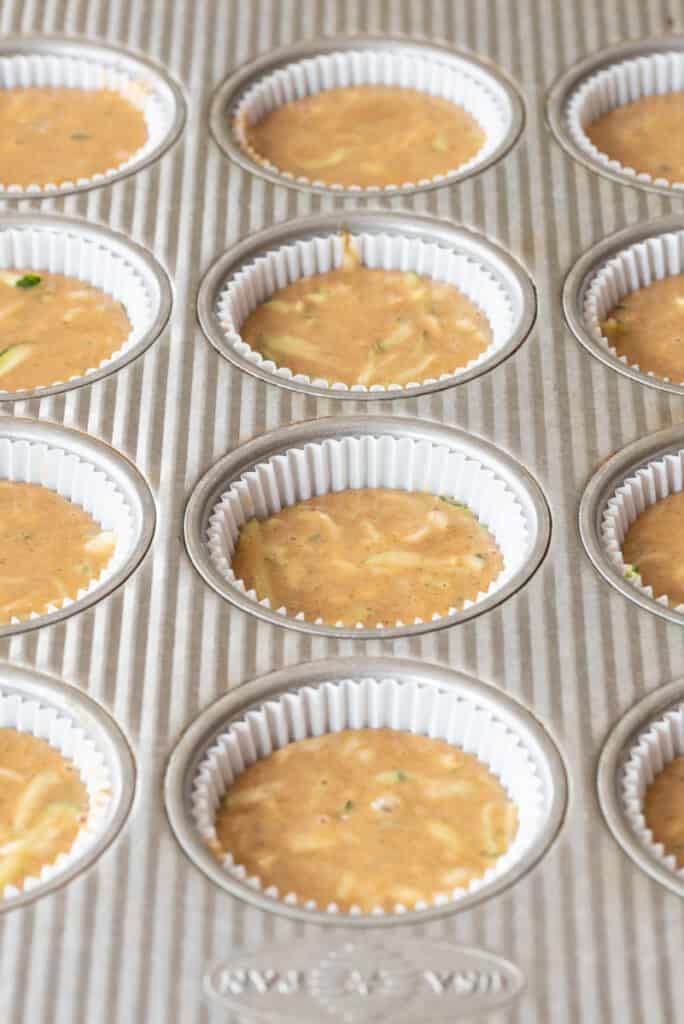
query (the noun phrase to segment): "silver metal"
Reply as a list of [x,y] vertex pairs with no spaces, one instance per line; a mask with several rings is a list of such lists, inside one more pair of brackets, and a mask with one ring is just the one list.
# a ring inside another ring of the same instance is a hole
[[0,402],[15,402],[47,397],[90,385],[122,369],[143,354],[160,335],[168,323],[172,305],[172,287],[167,273],[151,253],[125,236],[106,227],[81,219],[46,213],[11,213],[2,214],[0,221],[0,231],[16,229],[42,228],[80,236],[97,244],[102,244],[131,264],[142,278],[154,302],[154,316],[148,329],[135,345],[123,352],[105,366],[77,378],[49,386],[22,390],[18,393],[0,390]]
[[601,526],[607,502],[624,480],[633,475],[647,463],[677,452],[684,447],[684,426],[677,425],[640,438],[605,460],[591,478],[582,496],[579,508],[579,531],[585,549],[597,571],[617,590],[636,604],[668,621],[684,625],[684,614],[647,596],[619,574],[609,559],[601,538]]
[[[463,674],[428,663],[401,659],[354,657],[311,662],[277,671],[247,684],[220,699],[197,718],[182,736],[169,760],[164,785],[166,808],[172,829],[187,855],[220,888],[260,908],[295,919],[332,927],[370,928],[408,926],[465,911],[498,894],[521,879],[545,854],[559,831],[564,816],[567,799],[566,775],[562,759],[552,739],[532,714],[503,692]],[[528,747],[544,787],[546,810],[537,838],[523,856],[504,875],[461,899],[445,906],[402,914],[370,915],[331,914],[288,905],[272,898],[229,875],[205,846],[193,824],[190,812],[192,785],[199,763],[225,726],[272,697],[307,686],[318,686],[324,682],[363,677],[418,681],[422,685],[453,690],[468,697],[495,714]]]
[[588,352],[607,366],[624,376],[658,390],[684,396],[684,385],[660,379],[627,364],[594,339],[587,327],[584,317],[584,303],[587,290],[599,270],[617,254],[635,244],[672,232],[684,229],[684,214],[671,214],[664,217],[631,226],[602,239],[581,256],[568,273],[563,284],[562,297],[563,313],[568,326],[578,341]]
[[[204,334],[218,353],[242,370],[271,384],[323,398],[361,401],[365,402],[419,396],[463,384],[492,370],[516,351],[529,334],[535,321],[537,304],[535,287],[521,264],[495,244],[477,233],[444,220],[410,213],[381,210],[346,210],[291,221],[265,230],[244,240],[217,259],[208,270],[200,286],[197,302],[198,318]],[[515,328],[508,341],[483,362],[448,379],[406,389],[378,391],[340,390],[284,378],[259,366],[238,352],[228,339],[217,314],[218,298],[230,279],[245,266],[266,252],[297,241],[333,234],[347,229],[351,234],[387,234],[434,243],[445,249],[464,253],[478,261],[503,286],[513,302],[515,310]]]
[[104,178],[67,187],[59,186],[55,189],[39,189],[28,191],[16,191],[0,188],[0,199],[29,200],[55,198],[109,186],[142,170],[158,160],[179,138],[185,122],[186,106],[182,88],[166,69],[149,57],[130,49],[111,45],[89,38],[58,34],[29,33],[3,36],[0,40],[0,59],[38,54],[88,58],[109,66],[114,66],[132,75],[144,73],[147,78],[153,80],[158,91],[163,95],[173,114],[166,136],[144,157],[133,162],[130,166]]
[[43,420],[36,420],[14,417],[0,417],[0,439],[25,440],[30,443],[40,443],[72,453],[102,470],[125,498],[131,517],[135,543],[126,561],[116,572],[105,578],[90,592],[65,607],[52,612],[16,623],[0,624],[0,638],[28,632],[60,622],[89,608],[113,592],[127,580],[143,559],[151,543],[156,523],[156,515],[154,499],[147,483],[135,466],[122,454],[103,442],[80,431]]
[[0,915],[24,907],[38,899],[53,893],[87,870],[116,839],[129,813],[135,789],[135,764],[132,752],[123,734],[110,716],[99,704],[76,688],[33,669],[0,662],[0,692],[39,701],[42,705],[53,708],[79,725],[92,740],[104,758],[112,784],[111,807],[105,829],[74,862],[49,880],[15,896],[0,900]]
[[612,181],[650,192],[681,199],[682,189],[643,181],[634,176],[609,167],[594,159],[577,145],[567,129],[565,114],[567,104],[575,90],[588,78],[611,65],[643,55],[684,50],[684,36],[668,35],[657,38],[634,40],[604,49],[590,55],[562,73],[555,81],[548,93],[546,107],[546,118],[551,131],[562,148],[577,161],[591,170]]
[[[484,59],[441,43],[406,36],[405,35],[344,35],[304,42],[273,51],[248,63],[228,76],[217,88],[212,98],[209,116],[210,131],[224,154],[247,170],[271,183],[321,195],[349,196],[358,200],[377,199],[381,196],[407,196],[459,183],[487,169],[506,155],[520,136],[524,123],[524,105],[516,86],[501,69]],[[379,190],[335,188],[299,181],[266,167],[251,157],[240,145],[232,126],[234,112],[242,96],[260,79],[291,63],[321,54],[384,48],[393,53],[416,54],[423,57],[432,57],[439,63],[461,67],[466,63],[487,74],[504,93],[510,111],[511,123],[504,139],[488,158],[469,169],[448,175],[444,180],[385,191]]]
[[[550,512],[541,488],[527,471],[510,456],[484,440],[457,429],[422,420],[385,416],[348,416],[307,421],[262,435],[220,459],[198,482],[186,506],[184,525],[185,545],[191,561],[204,580],[222,597],[242,609],[272,624],[319,636],[365,640],[415,636],[469,621],[497,606],[518,591],[536,571],[545,556],[550,539],[551,523]],[[433,444],[442,444],[480,460],[511,488],[522,505],[533,536],[533,544],[524,564],[501,588],[461,612],[418,624],[372,629],[359,629],[318,624],[285,616],[265,607],[228,582],[214,566],[209,556],[206,538],[209,518],[220,497],[232,483],[257,464],[282,451],[331,438],[381,434],[425,440]]]
[[650,722],[655,721],[684,700],[684,680],[681,679],[659,688],[640,701],[619,720],[609,734],[601,752],[598,767],[597,782],[599,801],[607,824],[614,837],[630,858],[648,874],[678,896],[684,897],[684,879],[659,862],[641,841],[632,828],[626,815],[620,791],[620,781],[629,752],[638,734],[648,728]]

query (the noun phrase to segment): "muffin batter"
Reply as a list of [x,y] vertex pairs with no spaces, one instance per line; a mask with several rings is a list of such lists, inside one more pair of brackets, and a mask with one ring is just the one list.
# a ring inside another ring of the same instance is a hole
[[320,908],[334,902],[344,911],[355,905],[368,912],[378,905],[389,912],[398,903],[411,908],[419,899],[430,903],[438,893],[448,894],[482,876],[509,847],[518,829],[517,812],[500,783],[477,758],[443,741],[384,728],[347,730],[293,743],[248,767],[227,790],[215,818],[218,841],[213,848],[219,858],[227,851],[266,887],[276,885],[282,898],[292,891],[303,902],[313,898]]
[[70,850],[87,815],[88,797],[77,770],[58,751],[43,740],[11,728],[0,728],[0,895],[7,884],[18,886],[29,876],[38,877],[43,867],[55,862],[59,855]]
[[669,379],[675,383],[684,383],[684,273],[654,281],[648,286],[624,296],[600,325],[602,332],[620,356],[624,356],[630,365],[637,365],[643,370]]
[[256,158],[267,161],[280,170],[328,184],[371,186],[383,186],[413,183],[452,171],[472,159],[484,145],[485,135],[477,121],[461,107],[445,99],[407,88],[365,85],[331,89],[284,104],[267,114],[254,125],[243,124],[248,145]]
[[648,96],[609,111],[587,126],[584,131],[600,152],[639,173],[648,173],[653,178],[663,178],[671,182],[684,182],[684,91]]
[[148,134],[143,112],[116,91],[58,87],[0,88],[0,180],[5,186],[58,185],[66,181],[74,182],[119,167],[147,142]]
[[410,624],[417,617],[427,621],[435,614],[445,615],[450,607],[462,608],[466,599],[474,600],[500,573],[504,564],[495,540],[465,505],[426,493],[380,488],[365,488],[324,494],[286,508],[263,521],[252,519],[241,528],[232,563],[233,571],[260,600],[268,597],[273,608],[285,606],[292,615],[302,611],[306,619],[350,625],[394,625],[398,619]]
[[65,598],[77,599],[79,588],[84,588],[101,573],[112,557],[116,546],[116,535],[110,531],[102,531],[90,514],[45,486],[0,480],[0,623],[9,623],[13,617],[26,618],[33,612],[40,614],[46,612],[49,604],[61,606]]
[[453,286],[408,272],[361,267],[354,249],[348,246],[343,268],[306,277],[274,293],[270,299],[257,307],[243,324],[240,333],[245,342],[278,365],[289,367],[293,373],[353,385],[418,383],[464,367],[488,348],[492,341],[492,331],[484,314]]
[[644,805],[644,817],[655,841],[663,844],[667,852],[675,857],[678,868],[684,867],[684,756],[679,756],[665,766],[646,791]]
[[670,607],[674,607],[684,602],[684,492],[676,492],[647,507],[627,531],[622,548],[624,561],[631,565],[633,574],[638,572],[644,585],[652,587],[656,598],[664,594],[668,595]]
[[121,304],[104,292],[77,279],[47,272],[13,269],[0,271],[0,390],[13,390],[45,386],[82,374],[87,370],[97,367],[121,347],[130,334],[131,324]]

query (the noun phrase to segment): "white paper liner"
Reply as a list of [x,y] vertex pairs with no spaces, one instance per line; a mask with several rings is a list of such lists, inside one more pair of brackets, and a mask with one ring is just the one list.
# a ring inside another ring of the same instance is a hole
[[[247,472],[224,493],[209,518],[208,545],[213,565],[229,583],[265,608],[272,608],[268,598],[258,601],[255,590],[248,590],[230,566],[240,527],[251,518],[264,519],[285,507],[333,491],[362,488],[391,488],[409,491],[422,491],[451,498],[467,505],[482,525],[491,532],[501,552],[504,568],[485,593],[465,602],[464,610],[503,587],[524,563],[532,543],[532,534],[521,506],[512,490],[487,466],[457,450],[410,438],[366,435],[313,443],[278,454]],[[304,613],[282,607],[274,609],[281,616],[304,621]],[[446,615],[455,614],[459,609],[449,608]],[[356,622],[357,629],[370,628]],[[379,623],[376,628],[380,633],[385,627]],[[399,619],[394,625],[400,627],[405,624]],[[438,620],[443,616],[434,614],[431,619]],[[341,627],[344,623],[325,623]],[[415,625],[424,621],[416,617]]]
[[109,477],[97,466],[65,450],[40,443],[32,443],[0,436],[0,479],[42,485],[80,506],[106,531],[115,531],[116,547],[111,559],[96,579],[91,580],[87,588],[80,588],[76,598],[65,598],[58,604],[49,605],[46,612],[33,612],[26,618],[12,617],[11,623],[31,620],[67,607],[75,601],[96,590],[100,585],[117,572],[126,561],[135,543],[132,514],[124,496]]
[[294,374],[290,368],[266,359],[241,338],[240,329],[249,315],[275,292],[302,278],[335,270],[343,266],[344,252],[344,237],[338,233],[286,245],[258,257],[236,273],[221,292],[216,313],[226,332],[227,339],[239,354],[276,377],[335,390],[368,391],[375,392],[408,390],[440,380],[456,378],[489,359],[508,342],[517,325],[513,297],[491,271],[471,255],[418,239],[384,234],[377,235],[363,234],[352,236],[352,243],[364,267],[411,272],[453,285],[486,316],[493,335],[491,343],[484,352],[453,372],[404,384],[352,384],[301,374]]
[[644,816],[644,799],[647,790],[658,774],[673,760],[684,753],[684,705],[680,705],[652,723],[640,733],[630,750],[624,766],[621,781],[621,793],[624,811],[633,831],[656,860],[680,877],[684,877],[684,868],[678,868],[675,856],[667,853],[663,844],[656,842]]
[[[233,126],[240,145],[255,161],[286,179],[329,189],[380,193],[395,192],[435,183],[447,182],[455,175],[470,171],[485,163],[504,141],[512,123],[512,111],[509,100],[494,78],[482,68],[465,60],[447,62],[434,55],[424,55],[395,52],[387,48],[358,51],[340,51],[319,55],[292,63],[261,78],[246,91],[237,105]],[[443,174],[413,182],[400,182],[382,187],[333,184],[293,174],[274,165],[255,151],[247,139],[246,126],[255,124],[268,113],[286,103],[330,89],[363,85],[374,85],[409,88],[448,100],[466,110],[479,124],[485,135],[485,141],[476,156]]]
[[0,88],[55,87],[75,88],[91,91],[107,89],[117,92],[144,114],[148,137],[144,144],[123,163],[87,178],[81,177],[74,181],[33,183],[26,187],[10,182],[0,182],[0,189],[15,194],[49,191],[57,195],[77,187],[105,181],[115,175],[140,163],[165,139],[173,122],[174,112],[170,103],[159,89],[152,74],[141,68],[140,75],[135,77],[121,67],[116,67],[88,55],[85,50],[83,56],[41,55],[19,55],[0,58]]
[[[629,528],[646,508],[667,497],[684,489],[684,448],[678,452],[650,462],[624,481],[608,501],[602,519],[601,538],[608,557],[620,575],[626,578],[640,592],[665,607],[670,606],[667,593],[656,597],[652,587],[644,585],[640,575],[633,570],[633,566],[625,562],[622,553],[622,544]],[[684,605],[679,604],[673,610],[684,613]]]
[[663,177],[654,178],[649,174],[624,165],[599,150],[586,134],[587,126],[613,109],[652,95],[662,95],[684,89],[684,52],[663,52],[638,57],[609,66],[588,78],[571,95],[566,106],[566,121],[569,134],[578,147],[597,164],[642,182],[684,190],[684,182],[672,182]]
[[[542,823],[545,794],[533,759],[519,735],[476,701],[444,690],[388,679],[365,678],[325,683],[319,687],[304,687],[267,702],[229,725],[203,756],[193,783],[191,810],[196,828],[206,843],[216,845],[215,814],[226,789],[249,765],[292,742],[341,730],[384,727],[439,739],[476,756],[495,775],[517,808],[519,824],[517,833],[508,850],[478,879],[472,880],[469,885],[438,894],[430,905],[439,907],[474,892],[505,874],[525,853],[538,836]],[[256,890],[263,890],[259,877],[252,876],[227,853],[220,863],[233,877]],[[303,893],[279,893],[276,886],[265,888],[265,895],[313,910],[318,906]],[[413,906],[395,905],[393,914],[424,909],[429,905],[421,900]],[[331,913],[343,913],[334,902],[321,909]],[[365,913],[356,905],[347,912],[357,915]],[[370,912],[379,915],[386,912],[379,906]]]
[[[131,325],[130,333],[117,350],[97,365],[85,369],[83,373],[70,376],[67,381],[81,380],[110,364],[134,347],[142,338],[155,320],[159,296],[153,295],[137,269],[118,252],[108,246],[106,238],[93,238],[80,235],[71,225],[64,231],[37,224],[29,227],[11,228],[0,232],[0,269],[24,269],[63,274],[100,289],[123,305]],[[27,389],[3,390],[0,376],[0,395],[10,395],[20,401],[23,394],[66,383],[62,380],[46,381],[41,385]]]
[[12,728],[45,740],[77,768],[82,782],[87,791],[89,804],[87,818],[78,833],[70,851],[60,854],[54,862],[43,867],[39,876],[28,876],[19,886],[7,885],[0,892],[0,902],[44,884],[68,869],[93,843],[102,833],[106,825],[112,797],[111,781],[105,757],[93,739],[74,721],[54,708],[42,704],[34,699],[27,699],[15,693],[3,692],[0,679],[0,728]]

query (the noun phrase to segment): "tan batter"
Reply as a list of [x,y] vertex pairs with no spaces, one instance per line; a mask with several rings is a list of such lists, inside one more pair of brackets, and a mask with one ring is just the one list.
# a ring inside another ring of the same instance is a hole
[[630,573],[639,574],[644,585],[652,586],[655,598],[667,594],[672,607],[684,602],[684,492],[674,493],[646,508],[630,527],[625,537],[622,547],[624,561],[631,566]]
[[0,270],[0,390],[13,390],[43,386],[68,379],[96,367],[120,348],[130,334],[131,324],[121,304],[99,289],[86,284],[77,279],[43,271],[13,270]]
[[684,273],[655,281],[648,286],[624,296],[600,325],[602,332],[620,356],[624,356],[630,364],[639,366],[642,370],[666,377],[676,383],[684,383]]
[[366,488],[325,494],[289,507],[261,522],[254,518],[241,528],[232,563],[233,572],[262,600],[268,596],[274,609],[284,605],[292,615],[302,611],[306,619],[350,625],[394,625],[398,619],[410,624],[417,616],[425,621],[483,593],[504,568],[502,558],[493,536],[478,521],[467,507],[431,494],[381,488]]
[[646,791],[644,805],[644,817],[656,843],[662,843],[668,853],[674,856],[679,868],[684,867],[684,756],[679,756],[665,766]]
[[294,373],[346,384],[410,384],[456,371],[484,352],[492,342],[492,331],[484,314],[453,286],[408,272],[371,269],[359,265],[359,259],[352,246],[348,246],[343,268],[303,278],[277,292],[254,310],[241,327],[241,336],[253,348],[278,365],[289,367]]
[[18,886],[29,876],[38,877],[43,867],[53,863],[60,854],[70,850],[88,811],[88,799],[86,790],[75,767],[64,759],[58,751],[43,740],[11,728],[0,728],[0,895],[7,884]]
[[293,891],[302,902],[313,898],[321,908],[334,901],[344,911],[355,904],[367,912],[378,906],[390,911],[398,902],[409,907],[466,885],[483,875],[508,848],[518,830],[517,811],[499,782],[478,759],[442,741],[388,729],[345,730],[293,743],[249,767],[227,791],[216,815],[217,856],[227,851],[265,886],[276,885],[282,898]]
[[86,178],[115,168],[126,162],[146,142],[148,135],[144,115],[135,105],[113,90],[89,91],[77,88],[30,87],[22,88],[0,89],[0,180],[5,186],[14,185],[22,186],[56,184]]
[[89,514],[53,491],[39,485],[6,481],[0,481],[0,623],[8,623],[13,617],[26,618],[32,612],[43,614],[50,603],[61,606],[64,598],[77,598],[79,588],[84,588],[97,577],[111,559],[116,545],[116,536],[110,531],[103,531]]
[[601,153],[640,173],[648,173],[654,178],[664,178],[672,182],[684,182],[684,91],[659,95],[649,96],[613,109],[590,124],[585,130],[587,135]]
[[369,186],[384,186],[418,182],[458,168],[476,155],[485,143],[485,134],[476,120],[462,108],[450,101],[411,89],[368,85],[333,89],[285,104],[269,113],[254,125],[246,125],[247,142],[254,155],[268,161],[280,170],[329,184]]

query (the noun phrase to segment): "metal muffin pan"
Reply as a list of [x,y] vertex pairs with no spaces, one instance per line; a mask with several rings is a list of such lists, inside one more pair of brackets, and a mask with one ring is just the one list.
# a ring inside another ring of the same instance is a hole
[[592,76],[622,62],[643,56],[648,57],[661,53],[674,52],[679,53],[684,51],[684,36],[669,35],[660,38],[636,40],[613,46],[592,54],[561,74],[553,84],[547,96],[546,115],[548,124],[559,145],[576,160],[593,171],[617,183],[628,185],[661,195],[681,198],[682,186],[677,187],[657,183],[652,180],[645,181],[638,176],[610,166],[594,158],[579,145],[568,130],[567,117],[567,107],[576,91]]
[[79,183],[67,183],[51,188],[0,188],[0,197],[16,200],[53,198],[83,192],[113,184],[149,166],[162,156],[180,136],[185,122],[186,106],[182,89],[166,69],[150,58],[131,50],[76,36],[37,33],[5,36],[0,41],[0,59],[35,56],[79,59],[127,74],[133,79],[145,81],[152,89],[165,110],[167,122],[163,136],[145,153],[131,160],[128,165],[109,173],[96,175]]
[[[81,239],[96,246],[99,252],[108,254],[127,267],[145,291],[149,306],[146,329],[134,344],[124,343],[118,356],[110,359],[105,364],[83,375],[50,385],[15,391],[2,391],[0,378],[0,402],[12,402],[46,397],[89,385],[118,371],[142,355],[160,335],[168,323],[172,305],[172,286],[166,271],[150,252],[127,237],[103,225],[94,224],[90,221],[56,214],[7,212],[3,214],[0,224],[0,233],[8,231],[26,232],[34,231],[45,237]],[[31,269],[46,269],[41,259],[31,265]]]
[[[185,545],[191,561],[206,583],[224,599],[270,623],[319,636],[339,638],[370,639],[413,636],[468,621],[498,605],[518,591],[532,576],[543,560],[550,540],[551,520],[549,509],[541,488],[522,465],[487,441],[454,428],[423,420],[385,416],[347,416],[306,421],[257,437],[219,460],[197,483],[186,506],[184,524]],[[428,621],[373,629],[330,625],[287,616],[261,604],[228,580],[219,572],[210,555],[207,539],[209,520],[223,493],[246,473],[275,455],[329,439],[376,437],[381,435],[423,441],[461,453],[467,458],[478,460],[509,489],[522,510],[531,540],[527,554],[515,572],[496,590],[459,612]]]
[[[220,888],[262,909],[296,919],[328,926],[366,928],[416,924],[469,909],[502,892],[523,877],[546,853],[561,827],[567,801],[567,780],[562,758],[555,744],[538,719],[503,692],[462,673],[427,663],[402,659],[353,657],[317,661],[282,669],[248,683],[221,698],[198,717],[181,737],[168,762],[164,788],[167,813],[172,828],[185,853]],[[324,683],[363,678],[388,679],[414,683],[463,696],[489,711],[519,738],[532,758],[543,788],[542,818],[536,837],[524,853],[505,873],[458,900],[438,907],[379,915],[336,914],[294,906],[272,898],[226,872],[203,842],[192,819],[191,804],[192,789],[198,766],[216,739],[229,723],[243,719],[249,711],[282,694],[293,693],[303,687],[317,687]]]
[[[436,42],[400,36],[378,34],[325,38],[297,44],[273,51],[246,64],[223,81],[216,90],[211,101],[209,120],[211,133],[223,153],[251,173],[263,178],[269,182],[323,195],[351,196],[357,199],[377,197],[381,195],[410,195],[458,183],[485,170],[505,156],[516,142],[524,126],[524,105],[517,88],[501,69],[483,59]],[[505,108],[509,123],[504,136],[488,157],[461,171],[457,170],[441,179],[388,189],[340,188],[302,180],[281,172],[254,159],[242,147],[233,128],[233,119],[242,97],[263,78],[294,63],[324,54],[376,50],[393,55],[415,56],[432,60],[437,64],[470,73],[486,84]]]
[[684,396],[684,384],[672,382],[631,365],[609,350],[608,343],[601,343],[592,334],[587,324],[584,312],[586,295],[597,274],[610,260],[635,244],[647,243],[649,239],[658,239],[667,234],[684,230],[684,216],[679,213],[670,215],[623,229],[599,241],[580,257],[568,273],[563,284],[562,303],[565,320],[575,337],[586,350],[605,365],[627,377],[658,390]]
[[579,532],[586,551],[595,568],[611,586],[640,607],[649,611],[668,621],[684,625],[684,613],[652,598],[619,574],[609,557],[601,535],[603,518],[609,500],[624,481],[649,463],[684,449],[684,426],[676,425],[638,439],[608,458],[597,470],[589,481],[582,496],[579,508]]
[[91,698],[75,687],[27,667],[0,662],[0,694],[17,695],[26,700],[35,702],[74,722],[89,738],[103,757],[111,784],[111,795],[105,819],[99,832],[81,853],[61,870],[55,872],[49,879],[6,899],[0,899],[0,914],[22,907],[55,891],[87,870],[113,842],[124,825],[133,801],[136,772],[134,758],[125,737],[108,713]]
[[28,632],[38,628],[60,622],[91,607],[122,585],[136,569],[148,550],[154,534],[156,522],[155,502],[148,484],[133,464],[122,454],[102,441],[80,431],[47,421],[15,417],[0,417],[0,444],[5,440],[43,447],[49,456],[50,451],[63,452],[98,471],[123,500],[128,516],[130,538],[123,558],[114,570],[106,573],[87,593],[65,606],[45,614],[6,624],[0,624],[0,638]]
[[[463,384],[488,372],[512,355],[529,335],[536,317],[537,303],[534,285],[522,265],[493,242],[467,228],[454,225],[445,220],[412,213],[383,210],[349,210],[299,219],[266,229],[244,240],[218,258],[204,276],[198,293],[197,308],[199,322],[206,337],[219,354],[244,371],[271,384],[318,397],[370,401],[419,396]],[[465,255],[484,270],[504,292],[512,308],[514,326],[506,343],[492,347],[492,353],[474,366],[462,370],[447,378],[408,388],[373,390],[341,389],[302,382],[267,369],[236,349],[220,320],[217,307],[221,294],[234,276],[264,254],[293,243],[344,232],[352,234],[385,235],[433,244],[446,251]]]

